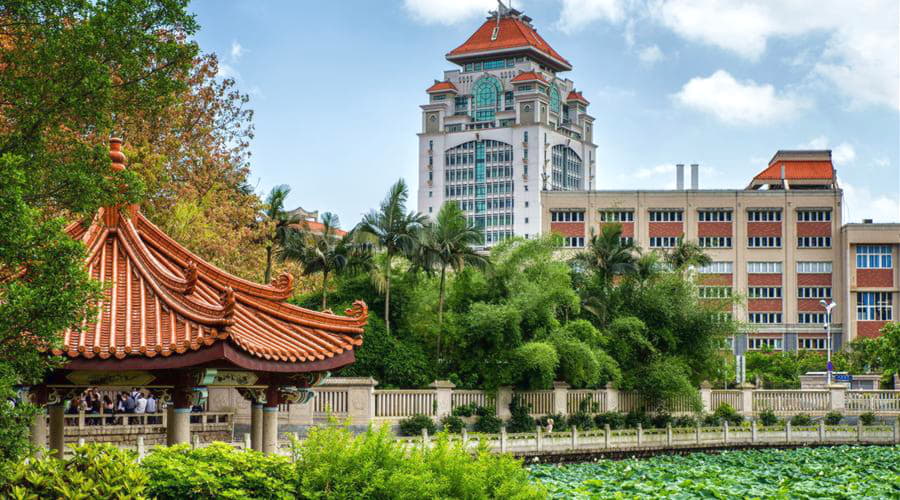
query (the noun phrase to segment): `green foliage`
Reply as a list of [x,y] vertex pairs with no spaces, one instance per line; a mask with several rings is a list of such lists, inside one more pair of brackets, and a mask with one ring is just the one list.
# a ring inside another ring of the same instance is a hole
[[733,425],[740,425],[743,421],[743,416],[730,405],[726,403],[720,403],[713,414],[721,420],[729,421],[728,422]]
[[314,499],[391,498],[544,498],[542,487],[529,483],[528,471],[521,467],[521,462],[508,455],[494,455],[481,448],[474,457],[458,443],[450,443],[444,435],[438,435],[430,448],[416,447],[408,451],[395,441],[387,428],[371,429],[355,437],[349,430],[339,427],[313,428],[307,439],[295,445],[294,452],[298,482],[296,497]]
[[778,417],[773,410],[767,408],[758,413],[758,419],[762,424],[764,426],[772,426],[776,425],[779,421]]
[[530,468],[532,477],[547,488],[551,498],[837,498],[895,498],[897,494],[897,479],[896,462],[900,447],[894,446],[843,446],[823,448],[774,449],[730,452],[715,455],[695,453],[684,456],[662,455],[646,459],[602,460],[597,462],[566,465],[535,465]]
[[811,417],[807,414],[803,413],[799,413],[791,417],[790,422],[792,426],[809,426],[813,425],[813,421]]
[[644,410],[634,410],[626,413],[624,420],[624,427],[629,428],[637,428],[640,423],[642,428],[652,428],[652,422],[649,415]]
[[519,378],[524,389],[546,389],[552,386],[559,361],[559,356],[552,344],[536,341],[527,343],[515,350],[514,357],[516,368],[520,374]]
[[478,406],[476,403],[468,403],[470,404],[461,405],[454,407],[451,413],[455,416],[462,417],[471,417],[476,413]]
[[422,429],[426,429],[430,435],[434,435],[437,429],[435,424],[431,417],[421,414],[417,414],[413,416],[399,421],[399,426],[400,434],[404,436],[420,436],[422,432]]
[[589,414],[582,411],[578,411],[568,417],[567,423],[569,427],[574,427],[580,430],[591,430],[595,425],[594,418]]
[[672,422],[672,426],[678,428],[690,428],[695,427],[698,423],[698,419],[692,416],[688,415],[680,415],[682,416],[675,417]]
[[153,493],[147,489],[151,479],[145,470],[136,466],[134,454],[107,444],[93,444],[73,448],[73,457],[63,460],[49,457],[22,462],[7,471],[8,475],[0,483],[0,495],[4,498],[33,499],[60,498],[109,499],[128,498],[141,499],[153,497]]
[[482,433],[490,433],[492,434],[499,433],[503,424],[502,420],[492,413],[487,413],[482,415],[479,415],[473,427],[474,431]]
[[158,448],[144,458],[139,468],[149,476],[148,494],[153,497],[163,499],[204,498],[229,498],[236,499],[249,498],[284,499],[293,498],[295,473],[288,457],[268,455],[255,451],[238,450],[225,443],[214,443],[206,447],[194,449],[187,445]]
[[606,412],[595,415],[594,420],[597,427],[603,429],[605,425],[609,425],[611,430],[620,429],[626,427],[626,420],[625,415],[619,412]]
[[364,336],[364,348],[356,349],[356,362],[340,372],[342,376],[370,376],[378,380],[380,387],[425,387],[435,379],[433,367],[421,346],[413,340],[399,338],[388,334],[385,330],[383,320],[370,310]]
[[831,411],[826,414],[824,418],[826,425],[839,425],[843,419],[843,415],[837,411]]
[[442,429],[447,432],[457,434],[461,433],[466,426],[465,422],[459,416],[453,415],[446,415],[441,419]]
[[865,426],[875,425],[877,418],[874,412],[864,412],[859,417],[860,422]]
[[653,415],[651,419],[651,425],[655,428],[665,428],[668,424],[672,424],[674,419],[671,414],[664,412],[660,412]]
[[876,349],[877,355],[877,362],[881,367],[886,375],[890,375],[900,373],[900,322],[889,322],[884,325],[880,331],[881,336],[877,338],[877,345]]
[[530,416],[531,406],[523,403],[520,396],[517,394],[513,396],[509,408],[511,416],[506,425],[507,431],[512,433],[533,432],[535,425],[535,420]]
[[[800,389],[800,376],[811,371],[824,371],[826,367],[826,356],[821,353],[801,350],[796,352],[766,351],[751,351],[746,353],[746,372],[749,380],[759,379],[762,383],[762,387],[768,389]],[[837,353],[833,356],[834,370],[841,371],[849,369],[850,365],[846,355],[842,353]]]
[[569,427],[568,426],[567,418],[558,412],[557,414],[544,415],[536,419],[535,424],[541,426],[544,431],[551,418],[553,421],[553,432],[563,432],[568,431]]

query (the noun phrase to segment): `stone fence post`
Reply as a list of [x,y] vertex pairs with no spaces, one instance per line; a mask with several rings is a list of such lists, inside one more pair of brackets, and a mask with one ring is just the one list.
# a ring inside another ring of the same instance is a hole
[[498,387],[495,401],[497,417],[503,420],[508,420],[511,416],[509,409],[509,405],[511,404],[513,396],[513,389],[509,386]]
[[702,409],[704,413],[711,413],[715,410],[712,406],[712,385],[707,381],[703,381],[700,386],[700,396],[702,405]]
[[435,389],[435,399],[437,403],[436,414],[435,416],[438,420],[450,414],[452,410],[452,392],[456,385],[447,380],[437,380],[428,386]]
[[344,377],[327,379],[318,387],[325,389],[345,388],[347,392],[347,414],[352,425],[367,425],[375,419],[375,394],[374,390],[378,383],[373,377]]
[[846,407],[846,395],[847,387],[843,384],[831,384],[828,389],[830,394],[829,401],[829,410],[834,411],[843,412]]
[[617,412],[619,408],[619,391],[614,386],[611,382],[607,383],[605,391],[606,395],[606,412]]
[[568,414],[567,403],[567,395],[570,385],[563,381],[555,381],[553,384],[553,413],[560,414],[564,416]]
[[741,391],[741,413],[745,416],[753,416],[753,392],[756,388],[752,383],[744,382],[738,386]]

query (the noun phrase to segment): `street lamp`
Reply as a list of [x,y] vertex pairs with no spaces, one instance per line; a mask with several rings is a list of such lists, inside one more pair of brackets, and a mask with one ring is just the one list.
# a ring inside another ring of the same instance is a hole
[[824,300],[820,300],[820,304],[825,308],[825,322],[824,326],[826,335],[827,357],[827,387],[831,387],[833,366],[831,359],[832,349],[832,336],[830,331],[831,317],[831,311],[837,304],[832,300],[829,304]]

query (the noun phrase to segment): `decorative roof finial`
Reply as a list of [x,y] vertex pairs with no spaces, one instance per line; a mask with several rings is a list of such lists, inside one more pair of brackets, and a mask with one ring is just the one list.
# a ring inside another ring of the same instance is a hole
[[112,162],[112,168],[116,171],[120,171],[125,169],[126,155],[120,150],[124,140],[112,136],[110,139],[110,151],[109,156]]

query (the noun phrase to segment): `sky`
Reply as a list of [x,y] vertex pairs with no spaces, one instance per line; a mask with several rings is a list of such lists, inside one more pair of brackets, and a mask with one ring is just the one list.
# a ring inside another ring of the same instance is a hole
[[[591,103],[588,112],[595,117],[594,141],[598,144],[596,189],[674,189],[676,163],[700,163],[700,188],[743,188],[779,149],[832,149],[840,186],[845,190],[844,221],[900,221],[900,3],[896,0],[513,0],[513,6],[529,15],[541,36],[573,64],[574,70],[565,74]],[[443,55],[464,42],[480,25],[497,0],[439,0],[243,1],[194,0],[190,7],[202,27],[196,37],[202,51],[219,54],[222,77],[234,77],[240,89],[251,96],[256,135],[251,145],[252,182],[261,194],[281,183],[292,187],[287,206],[337,213],[345,229],[378,204],[391,184],[403,177],[411,187],[408,207],[415,207],[418,138],[426,88],[453,66]]]

